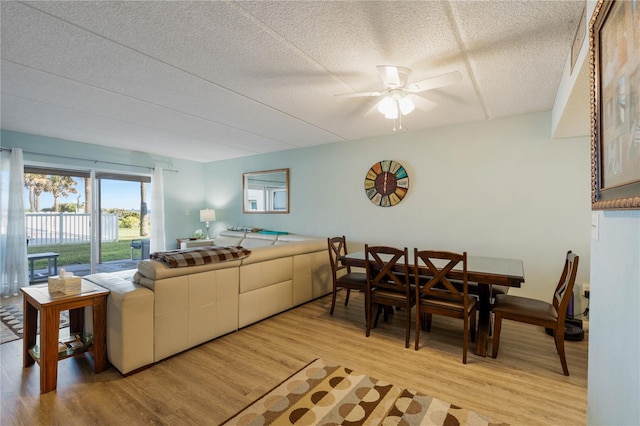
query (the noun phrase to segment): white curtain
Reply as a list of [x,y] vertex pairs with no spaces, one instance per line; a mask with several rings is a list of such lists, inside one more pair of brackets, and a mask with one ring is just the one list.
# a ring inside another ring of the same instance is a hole
[[12,295],[17,296],[20,288],[29,285],[27,269],[27,251],[23,186],[23,175],[24,171],[23,154],[21,149],[13,148],[11,155],[10,166],[9,189],[7,232],[5,259],[5,270],[6,282],[3,282],[2,291],[4,297],[8,297]]
[[165,241],[164,222],[163,177],[163,169],[159,167],[156,167],[152,176],[152,195],[151,218],[151,228],[150,251],[151,253],[165,250],[166,245]]

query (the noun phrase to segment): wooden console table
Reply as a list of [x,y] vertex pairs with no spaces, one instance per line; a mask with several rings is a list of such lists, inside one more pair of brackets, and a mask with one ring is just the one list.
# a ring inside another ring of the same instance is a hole
[[[23,353],[23,367],[28,367],[37,362],[40,367],[40,390],[42,394],[56,389],[57,385],[57,373],[59,360],[78,355],[88,351],[92,353],[97,374],[107,369],[106,340],[106,313],[107,297],[110,291],[83,279],[81,283],[81,293],[72,295],[66,295],[62,293],[49,293],[48,284],[20,288],[23,295],[24,304]],[[82,348],[72,352],[59,355],[58,349],[60,312],[68,310],[70,322],[70,334],[80,334],[85,335],[84,318],[84,309],[87,305],[93,308],[93,343],[87,347]],[[38,314],[40,318],[40,346],[38,351],[35,351]]]
[[178,238],[177,241],[178,245],[178,249],[189,249],[187,248],[206,246],[212,245],[213,239],[207,239],[187,238]]

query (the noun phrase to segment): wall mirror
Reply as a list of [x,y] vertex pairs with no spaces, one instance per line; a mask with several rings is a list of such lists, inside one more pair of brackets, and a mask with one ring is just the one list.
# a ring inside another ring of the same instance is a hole
[[289,213],[289,169],[281,169],[243,173],[243,213]]

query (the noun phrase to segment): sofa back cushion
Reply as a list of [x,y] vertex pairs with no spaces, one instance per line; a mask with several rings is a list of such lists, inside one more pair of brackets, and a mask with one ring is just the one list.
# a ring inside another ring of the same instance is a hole
[[244,248],[250,249],[258,247],[272,246],[277,240],[277,235],[264,234],[254,233],[247,233],[245,237],[240,244]]
[[220,235],[216,237],[215,237],[213,241],[215,246],[235,246],[242,245],[241,243],[243,239],[242,237],[226,236]]

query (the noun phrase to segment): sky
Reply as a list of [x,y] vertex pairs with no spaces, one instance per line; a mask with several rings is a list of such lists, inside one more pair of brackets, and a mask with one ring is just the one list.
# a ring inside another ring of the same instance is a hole
[[[102,179],[102,208],[116,208],[139,211],[140,207],[140,182],[108,180]],[[73,178],[77,183],[76,187],[78,194],[72,194],[68,197],[59,197],[58,203],[77,203],[80,195],[80,203],[84,205],[84,180],[80,178]],[[40,197],[40,209],[53,208],[53,197],[51,193],[42,193]],[[149,211],[151,208],[151,183],[147,187],[147,204]],[[25,187],[24,196],[25,209],[29,209],[29,192]]]

